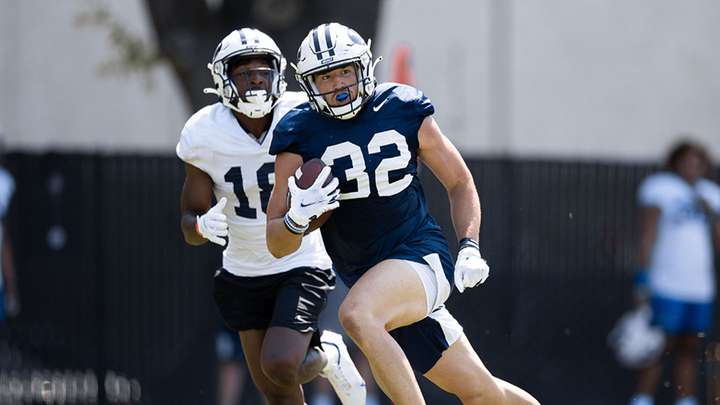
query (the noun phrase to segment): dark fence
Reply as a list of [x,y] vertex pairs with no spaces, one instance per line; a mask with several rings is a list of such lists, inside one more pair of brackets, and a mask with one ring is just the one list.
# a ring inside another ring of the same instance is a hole
[[[211,295],[211,275],[220,262],[220,250],[212,247],[193,248],[184,244],[179,229],[179,195],[184,173],[180,162],[173,157],[60,154],[10,154],[6,162],[18,185],[9,219],[23,304],[20,317],[9,322],[10,354],[4,358],[20,379],[32,380],[28,370],[57,370],[75,375],[95,375],[99,399],[107,397],[109,402],[186,405],[214,403],[216,377],[213,338],[218,321]],[[449,304],[488,367],[497,375],[529,389],[545,404],[622,404],[632,388],[632,375],[615,364],[604,340],[612,324],[628,306],[636,230],[635,190],[639,182],[652,168],[640,165],[491,159],[469,160],[483,203],[482,249],[492,268],[491,279],[482,287],[451,297]],[[452,232],[446,195],[436,180],[423,173],[431,208],[449,236]],[[431,404],[456,402],[430,400]]]
[[17,189],[9,219],[14,246],[22,303],[21,316],[9,325],[10,345],[18,350],[20,369],[89,371],[96,376],[100,397],[116,398],[118,403],[140,398],[143,404],[190,404],[213,403],[215,382],[214,337],[217,321],[210,293],[212,273],[220,264],[220,250],[207,247],[193,249],[183,243],[179,227],[179,195],[184,173],[178,160],[166,157],[13,154],[8,157],[8,166],[16,179]]

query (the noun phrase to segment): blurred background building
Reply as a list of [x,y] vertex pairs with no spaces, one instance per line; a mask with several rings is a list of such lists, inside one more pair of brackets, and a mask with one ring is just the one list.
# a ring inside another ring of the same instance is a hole
[[[219,250],[211,247],[192,249],[183,244],[179,227],[178,199],[184,171],[173,151],[183,124],[193,111],[215,100],[201,91],[212,82],[205,66],[219,40],[232,29],[252,25],[275,37],[290,62],[307,30],[325,21],[338,21],[373,39],[374,53],[385,57],[379,66],[379,80],[407,80],[424,91],[435,103],[439,124],[460,149],[475,174],[484,208],[481,244],[494,272],[485,287],[451,299],[449,304],[491,371],[528,389],[545,404],[622,404],[632,390],[631,374],[614,363],[604,340],[615,318],[630,305],[630,278],[634,270],[636,229],[634,189],[682,132],[707,146],[712,156],[720,157],[720,54],[716,51],[720,30],[720,3],[711,0],[553,1],[464,0],[448,3],[402,0],[339,2],[316,0],[196,0],[179,3],[168,0],[72,0],[59,2],[0,0],[0,123],[6,151],[6,165],[15,178],[16,192],[8,217],[22,305],[19,315],[7,322],[7,343],[0,352],[0,401],[22,391],[39,401],[45,382],[66,381],[64,403],[214,404],[217,360],[213,341],[218,319],[210,295],[211,273],[220,264]],[[444,193],[430,175],[425,175],[432,208],[447,233],[452,234]],[[428,399],[440,395],[427,386]],[[297,89],[288,67],[288,83]]]

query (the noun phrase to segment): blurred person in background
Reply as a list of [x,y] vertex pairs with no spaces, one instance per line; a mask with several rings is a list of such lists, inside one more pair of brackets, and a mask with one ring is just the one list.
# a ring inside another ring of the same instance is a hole
[[[418,405],[426,403],[412,369],[467,404],[539,404],[533,397],[521,389],[491,374],[474,350],[459,324],[444,305],[455,285],[459,292],[479,285],[487,279],[490,271],[479,250],[480,204],[473,178],[459,152],[441,131],[432,116],[435,108],[427,97],[413,87],[391,83],[377,84],[374,75],[375,63],[369,45],[356,31],[337,23],[328,23],[311,30],[302,42],[297,53],[296,78],[310,99],[287,114],[276,128],[270,152],[276,155],[276,181],[268,206],[268,248],[278,258],[296,253],[312,220],[332,210],[321,230],[336,271],[350,289],[340,308],[340,322],[367,358],[378,386],[398,405]],[[447,190],[460,249],[454,265],[440,227],[429,214],[416,167],[421,159],[433,172]],[[318,157],[326,163],[315,183],[304,189],[298,187],[294,175],[302,163]]]
[[[257,29],[243,28],[232,32],[218,44],[209,66],[215,86],[205,92],[218,95],[221,101],[205,107],[193,115],[184,126],[175,152],[185,163],[186,175],[181,196],[181,228],[187,243],[197,245],[212,242],[227,247],[223,253],[223,266],[214,276],[214,298],[225,323],[239,335],[252,381],[270,405],[302,405],[304,401],[302,385],[320,374],[328,378],[345,405],[365,404],[364,383],[350,357],[340,335],[329,331],[319,334],[318,315],[325,306],[327,295],[335,286],[335,276],[318,232],[307,234],[296,254],[278,260],[268,252],[265,241],[265,211],[274,179],[274,157],[268,154],[275,123],[292,108],[306,100],[302,93],[285,92],[284,70],[286,62],[275,42]],[[213,193],[218,203],[212,205]]]
[[245,365],[245,361],[238,335],[231,331],[221,324],[216,335],[216,353],[218,361],[218,405],[239,405],[244,392],[246,376],[247,371]]
[[14,179],[4,166],[4,136],[0,129],[0,269],[0,324],[4,323],[6,318],[18,315],[20,308],[20,303],[16,280],[11,240],[7,223],[7,216],[15,187]]
[[[709,179],[712,172],[710,159],[703,146],[690,142],[681,142],[670,151],[664,170],[647,177],[639,187],[638,196],[641,224],[638,261],[642,270],[638,276],[638,301],[649,301],[652,312],[652,324],[663,330],[666,336],[665,358],[674,353],[673,380],[676,396],[676,405],[698,405],[697,384],[698,356],[704,336],[710,331],[715,295],[714,248],[720,248],[720,187]],[[636,391],[630,401],[630,405],[653,405],[657,386],[662,374],[664,357],[640,371]]]

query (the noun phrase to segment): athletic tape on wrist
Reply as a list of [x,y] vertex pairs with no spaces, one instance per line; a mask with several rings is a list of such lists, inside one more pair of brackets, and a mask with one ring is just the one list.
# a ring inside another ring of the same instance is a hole
[[286,228],[292,233],[297,235],[301,235],[305,233],[305,231],[309,228],[309,224],[304,226],[302,226],[298,224],[290,218],[288,214],[287,213],[284,217],[284,223]]
[[463,249],[463,248],[470,247],[477,249],[479,252],[479,243],[471,238],[467,237],[462,239],[459,242],[459,251]]

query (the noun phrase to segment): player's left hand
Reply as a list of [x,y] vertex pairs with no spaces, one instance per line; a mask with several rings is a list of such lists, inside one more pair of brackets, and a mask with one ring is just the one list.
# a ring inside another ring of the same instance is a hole
[[490,269],[486,261],[482,258],[478,247],[469,245],[460,248],[455,266],[454,283],[460,293],[463,293],[465,288],[473,288],[482,283],[488,278]]

